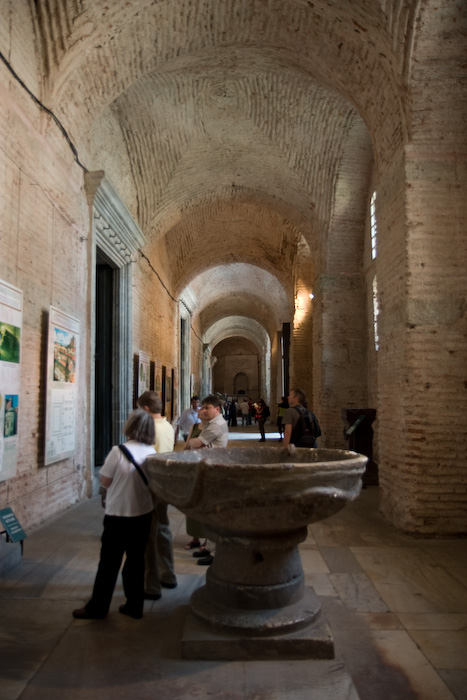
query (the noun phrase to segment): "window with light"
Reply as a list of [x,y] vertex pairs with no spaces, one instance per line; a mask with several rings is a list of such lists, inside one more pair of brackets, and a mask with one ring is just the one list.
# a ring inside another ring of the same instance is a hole
[[376,276],[373,278],[372,289],[373,315],[373,327],[374,341],[374,345],[376,352],[379,348],[378,322],[379,310],[377,288],[377,281]]
[[377,232],[376,209],[376,191],[372,195],[370,202],[370,226],[371,248],[371,255],[372,259],[375,259],[377,255]]

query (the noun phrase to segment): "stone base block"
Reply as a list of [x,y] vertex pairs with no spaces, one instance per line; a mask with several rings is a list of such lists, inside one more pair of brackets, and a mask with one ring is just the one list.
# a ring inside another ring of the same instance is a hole
[[326,621],[321,617],[315,622],[305,628],[286,634],[264,637],[250,637],[211,629],[196,619],[190,611],[185,622],[181,645],[181,655],[182,659],[213,660],[258,660],[291,659],[334,659],[334,646],[332,633]]

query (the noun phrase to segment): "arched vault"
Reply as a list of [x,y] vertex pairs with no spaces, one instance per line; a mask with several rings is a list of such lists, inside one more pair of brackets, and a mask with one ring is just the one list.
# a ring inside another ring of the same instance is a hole
[[286,291],[278,279],[269,272],[257,266],[243,263],[235,263],[218,266],[204,271],[191,281],[190,285],[182,291],[180,297],[192,311],[194,321],[198,315],[203,335],[211,327],[225,316],[234,317],[241,316],[259,324],[269,336],[281,328],[282,323],[290,322],[293,314],[293,295]]
[[256,320],[240,316],[230,316],[219,320],[214,323],[208,328],[204,334],[204,342],[212,348],[223,340],[237,336],[246,338],[255,344],[263,357],[269,353],[270,349],[270,339],[264,327]]

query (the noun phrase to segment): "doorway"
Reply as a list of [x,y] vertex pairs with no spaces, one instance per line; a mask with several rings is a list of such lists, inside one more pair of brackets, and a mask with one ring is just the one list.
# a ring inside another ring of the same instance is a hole
[[96,267],[95,361],[95,419],[94,423],[95,465],[101,466],[112,446],[112,420],[113,398],[112,393],[114,321],[113,316],[114,280],[114,270],[101,253],[97,250]]

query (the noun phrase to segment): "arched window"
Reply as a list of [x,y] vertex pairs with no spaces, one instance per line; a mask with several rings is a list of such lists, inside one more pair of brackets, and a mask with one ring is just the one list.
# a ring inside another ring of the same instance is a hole
[[377,281],[376,274],[373,279],[372,286],[372,295],[373,317],[373,325],[374,345],[376,352],[379,348],[378,322],[379,308],[378,302]]
[[376,192],[373,192],[370,202],[370,229],[371,251],[371,257],[373,261],[377,256],[377,231],[376,208]]

